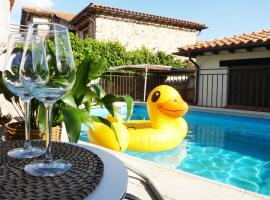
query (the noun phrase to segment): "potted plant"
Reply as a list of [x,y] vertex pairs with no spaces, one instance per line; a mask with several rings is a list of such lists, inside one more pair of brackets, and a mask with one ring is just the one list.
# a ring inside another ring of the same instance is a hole
[[[95,59],[88,55],[77,67],[76,80],[72,89],[68,93],[55,103],[53,110],[53,119],[52,124],[59,133],[59,128],[63,122],[64,123],[67,131],[68,137],[71,142],[77,142],[80,135],[81,125],[84,124],[91,129],[94,122],[101,122],[112,128],[111,123],[107,120],[99,116],[90,116],[90,110],[93,105],[104,106],[113,117],[116,113],[116,110],[114,106],[114,102],[119,101],[125,101],[128,109],[126,120],[130,117],[132,113],[133,101],[131,97],[127,95],[125,96],[119,96],[111,94],[107,94],[99,84],[92,84],[92,81],[103,77],[106,61],[102,59]],[[31,134],[36,140],[36,136],[43,138],[45,138],[44,134],[45,122],[45,109],[42,103],[35,99],[33,99],[31,103]],[[4,95],[5,99],[12,103],[18,110],[22,110],[20,106],[19,99],[18,97],[9,92],[3,83],[2,76],[0,73],[0,93]],[[5,124],[5,130],[12,134],[20,133],[24,135],[23,122],[16,122],[14,123]],[[49,47],[48,60],[49,67],[54,64],[54,57],[52,52]],[[22,120],[24,116],[18,113]],[[60,138],[58,134],[55,138],[59,140]]]

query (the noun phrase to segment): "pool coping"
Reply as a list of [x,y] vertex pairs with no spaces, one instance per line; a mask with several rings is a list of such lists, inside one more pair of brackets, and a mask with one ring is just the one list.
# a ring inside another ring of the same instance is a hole
[[270,113],[264,112],[253,111],[241,110],[232,109],[222,108],[203,107],[200,106],[190,106],[191,110],[195,111],[206,112],[219,113],[229,115],[241,116],[245,117],[260,118],[266,119],[270,119]]
[[[190,104],[189,109],[192,111],[208,112],[215,113],[219,113],[227,115],[231,115],[247,117],[256,118],[266,119],[270,119],[270,112],[261,112],[257,111],[239,110],[235,109],[219,108],[209,107],[195,106],[191,106]],[[148,103],[146,102],[134,101],[134,105],[145,105]],[[119,102],[118,105],[124,105],[125,103],[123,102]]]
[[[270,197],[254,192],[250,191],[234,186],[203,177],[186,172],[174,169],[146,160],[128,155],[120,152],[116,152],[96,145],[81,141],[79,143],[83,144],[97,147],[109,152],[116,156],[125,163],[134,167],[146,174],[150,178],[161,193],[165,199],[172,200],[182,199],[195,200],[201,199],[206,200],[211,200],[215,199],[222,200],[270,200]],[[134,185],[130,185],[130,187],[139,187]],[[144,195],[139,193],[137,196]],[[132,191],[132,188],[129,189]]]
[[[166,171],[169,171],[174,173],[180,175],[179,178],[183,176],[186,176],[192,179],[195,179],[200,180],[204,182],[207,182],[212,184],[217,185],[220,187],[228,188],[230,190],[234,190],[238,192],[243,192],[249,196],[249,195],[257,197],[261,200],[263,199],[267,199],[270,200],[270,197],[265,195],[264,195],[254,192],[240,188],[239,187],[224,183],[211,179],[203,177],[198,175],[183,171],[184,170],[179,170],[162,165],[140,158],[121,153],[120,158],[123,157],[125,157],[129,159],[133,159],[137,161],[141,165],[143,162],[146,163],[152,167],[158,168],[165,172],[166,174]],[[218,198],[215,199],[222,199],[217,196],[216,197]],[[139,167],[141,168],[143,169],[143,167]],[[245,199],[247,198],[243,198],[243,200]],[[139,165],[137,166],[138,168],[139,166]],[[191,200],[190,197],[189,200]],[[206,200],[205,197],[204,200]]]

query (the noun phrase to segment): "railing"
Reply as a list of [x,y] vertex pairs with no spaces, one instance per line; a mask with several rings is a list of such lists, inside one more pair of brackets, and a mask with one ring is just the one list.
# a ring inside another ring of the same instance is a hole
[[[188,71],[190,72],[174,73],[149,73],[147,77],[146,92],[146,98],[153,88],[159,85],[164,84],[169,85],[177,89],[185,100],[194,105],[195,97],[195,71]],[[132,96],[134,100],[139,101],[144,101],[144,89],[145,79],[144,74],[137,74],[119,73],[115,74],[108,74],[107,77],[109,80],[100,80],[99,84],[100,83],[104,88],[108,92],[120,95],[128,94]]]
[[[162,73],[149,73],[147,78],[146,97],[149,93],[154,87],[163,84],[172,86],[178,90],[183,98],[190,104],[207,107],[227,108],[251,110],[270,112],[270,67],[263,67],[253,67],[205,69],[194,71]],[[140,74],[116,73],[106,74],[108,80],[100,80],[99,83],[109,92],[121,95],[128,94],[132,96],[135,101],[143,101],[144,97],[144,86],[145,80],[144,73]]]
[[227,103],[227,96],[228,92],[227,88],[228,80],[228,73],[227,68],[223,69],[205,69],[197,71],[196,77],[197,85],[197,99],[196,104],[200,106],[211,107],[219,107],[217,108],[225,107]]
[[197,74],[198,88],[197,92],[198,98],[197,105],[201,106],[214,107],[221,107],[239,109],[262,111],[270,112],[270,67],[260,66],[254,67],[240,67],[226,68],[216,69],[200,70]]
[[28,25],[24,25],[14,24],[10,24],[10,33],[25,32],[27,32],[28,28]]
[[240,68],[230,69],[229,78],[229,89],[228,100],[227,105],[233,108],[234,106],[241,108],[241,107],[245,108],[246,107],[252,110],[266,111],[270,111],[270,67],[265,67],[261,67],[251,68],[252,67]]

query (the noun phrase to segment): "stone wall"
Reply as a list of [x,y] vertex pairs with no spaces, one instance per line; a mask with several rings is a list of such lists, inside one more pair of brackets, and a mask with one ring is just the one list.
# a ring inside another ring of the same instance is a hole
[[188,44],[194,44],[196,41],[196,30],[183,29],[175,27],[155,24],[151,23],[142,22],[131,20],[127,20],[119,18],[104,16],[97,16],[96,19],[96,39],[101,40],[117,40],[129,49],[135,49],[140,47],[144,45],[146,47],[155,50],[160,50],[168,52],[168,53],[177,52],[177,48],[180,46],[184,46]]

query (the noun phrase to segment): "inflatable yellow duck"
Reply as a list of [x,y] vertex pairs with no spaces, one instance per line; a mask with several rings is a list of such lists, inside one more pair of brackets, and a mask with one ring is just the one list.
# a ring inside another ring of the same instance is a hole
[[131,120],[125,123],[122,123],[121,119],[108,118],[114,127],[116,134],[109,128],[103,124],[97,123],[94,124],[94,129],[89,131],[90,142],[119,151],[123,151],[127,148],[128,150],[144,152],[154,152],[168,150],[177,146],[186,136],[188,129],[187,123],[182,117],[188,110],[188,105],[174,88],[166,85],[160,85],[152,90],[148,96],[147,103],[148,112],[150,120]]

